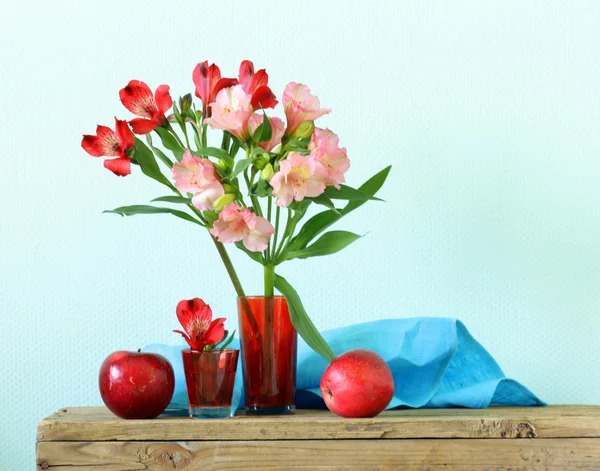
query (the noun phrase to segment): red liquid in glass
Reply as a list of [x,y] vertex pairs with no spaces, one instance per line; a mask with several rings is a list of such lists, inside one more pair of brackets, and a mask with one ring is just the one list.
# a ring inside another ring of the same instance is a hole
[[233,393],[239,350],[227,349],[222,352],[218,350],[202,352],[187,350],[182,351],[184,368],[189,404],[191,408],[230,407]]
[[290,320],[287,303],[284,297],[254,297],[238,298],[240,333],[246,411],[257,413],[292,413],[295,407],[297,343],[297,334]]

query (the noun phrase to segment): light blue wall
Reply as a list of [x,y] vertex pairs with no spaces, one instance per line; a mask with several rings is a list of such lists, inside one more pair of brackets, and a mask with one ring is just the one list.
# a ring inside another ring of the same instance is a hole
[[[226,75],[234,75],[241,59],[250,58],[269,71],[273,88],[280,94],[288,80],[306,82],[333,113],[321,122],[338,133],[353,162],[348,180],[355,185],[390,162],[395,168],[382,194],[388,203],[365,206],[341,226],[369,235],[344,252],[331,257],[289,264],[282,271],[294,282],[319,328],[393,316],[449,316],[461,318],[507,372],[552,403],[600,403],[600,6],[596,1],[549,2],[249,1],[105,2],[17,2],[3,7],[0,22],[1,247],[0,272],[1,392],[0,471],[32,469],[36,421],[61,407],[100,404],[96,381],[99,364],[108,353],[153,342],[178,342],[173,306],[183,297],[202,296],[219,316],[236,317],[234,294],[213,247],[198,228],[165,216],[127,218],[101,214],[102,210],[125,204],[144,203],[165,192],[139,174],[118,179],[80,149],[80,136],[117,116],[128,117],[116,94],[131,78],[170,84],[175,94],[192,91],[191,70],[203,59],[219,62]],[[261,275],[243,255],[233,254],[248,292],[259,290]]]

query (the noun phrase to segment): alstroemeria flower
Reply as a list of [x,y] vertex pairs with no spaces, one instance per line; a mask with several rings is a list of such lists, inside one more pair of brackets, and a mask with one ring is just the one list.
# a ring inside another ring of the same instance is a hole
[[247,250],[254,252],[263,252],[268,246],[269,240],[275,232],[274,228],[268,220],[253,213],[247,208],[240,208],[236,203],[232,203],[228,206],[219,214],[218,220],[214,222],[213,227],[210,232],[217,240],[223,243],[230,243],[242,241]]
[[345,182],[344,174],[350,167],[350,161],[347,156],[346,149],[339,147],[339,137],[334,133],[328,129],[324,129],[315,128],[307,150],[311,151],[310,156],[322,164],[326,168],[328,172],[326,184],[335,186],[339,190],[340,184]]
[[293,200],[301,201],[306,197],[315,197],[321,195],[324,191],[326,186],[327,170],[320,162],[308,155],[304,156],[298,152],[291,152],[285,160],[281,161],[280,166],[280,170],[270,179],[270,184],[273,188],[272,194],[277,197],[276,205],[286,207],[290,205]]
[[297,128],[304,122],[308,121],[312,121],[326,114],[330,113],[331,109],[320,108],[320,102],[318,97],[312,95],[309,87],[295,82],[291,82],[286,87],[283,94],[283,100],[284,108],[287,120],[287,128],[285,134],[288,136],[292,135]]
[[251,96],[251,105],[255,111],[261,108],[274,108],[278,102],[273,92],[268,86],[268,76],[264,68],[254,73],[254,66],[251,61],[245,60],[240,64],[239,75],[239,82],[243,87],[244,91]]
[[[276,117],[273,117],[269,119],[272,130],[272,134],[271,139],[267,142],[262,142],[257,144],[262,148],[268,152],[272,151],[276,146],[280,144],[285,130],[285,125],[282,120]],[[249,119],[248,123],[252,134],[255,132],[259,125],[263,124],[264,115],[259,113],[253,113]]]
[[81,144],[84,150],[89,154],[96,157],[105,156],[119,156],[114,159],[108,159],[104,161],[104,167],[111,171],[116,175],[120,176],[124,176],[131,173],[131,159],[129,155],[134,146],[135,137],[125,120],[119,120],[115,117],[115,126],[116,132],[106,126],[98,125],[96,131],[96,135],[84,135]]
[[208,160],[193,156],[188,149],[184,154],[181,162],[174,163],[172,170],[172,174],[175,186],[180,191],[186,193],[193,193],[192,204],[200,210],[214,210],[213,204],[216,199],[224,195],[224,189],[221,183],[212,163]]
[[221,78],[221,73],[219,68],[216,64],[208,65],[208,60],[198,64],[194,69],[192,77],[195,85],[195,95],[203,101],[203,116],[208,117],[210,116],[209,104],[214,102],[219,91],[223,89],[239,83],[235,78]]
[[172,99],[169,93],[169,85],[162,85],[157,88],[154,96],[148,85],[141,81],[131,80],[127,86],[119,91],[120,100],[126,108],[134,114],[141,117],[134,119],[129,122],[135,134],[145,134],[149,133],[157,127],[166,124],[167,120],[164,114],[172,107]]
[[203,352],[205,346],[219,343],[223,340],[225,335],[224,324],[226,318],[218,318],[212,321],[212,310],[204,301],[198,298],[188,300],[183,300],[178,303],[176,311],[178,320],[185,331],[177,330],[172,331],[182,335],[192,350]]
[[252,113],[251,100],[251,96],[244,91],[242,85],[239,84],[234,86],[222,89],[217,95],[215,101],[210,104],[212,118],[205,119],[205,123],[210,124],[212,128],[219,129],[230,132],[238,137],[242,140],[246,140],[249,136],[248,131],[248,121]]

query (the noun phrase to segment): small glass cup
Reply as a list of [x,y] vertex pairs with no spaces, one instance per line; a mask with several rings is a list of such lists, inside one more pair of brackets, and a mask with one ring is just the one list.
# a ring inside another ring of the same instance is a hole
[[193,418],[224,418],[232,416],[236,410],[231,405],[238,361],[239,350],[233,349],[202,351],[203,352],[187,349],[182,351],[183,363],[189,402],[189,416]]

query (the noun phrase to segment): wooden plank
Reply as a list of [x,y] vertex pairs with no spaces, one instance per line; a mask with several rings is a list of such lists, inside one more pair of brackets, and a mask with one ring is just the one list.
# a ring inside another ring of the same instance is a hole
[[553,438],[600,437],[600,406],[552,406],[538,408],[494,408],[478,410],[466,409],[428,409],[390,411],[371,419],[345,419],[335,416],[327,411],[300,411],[294,416],[237,417],[220,420],[194,420],[187,418],[160,418],[152,420],[121,420],[104,408],[66,408],[40,422],[37,435],[38,441],[64,441],[203,440],[283,440],[346,439],[485,438]]
[[171,443],[167,442],[38,442],[37,470],[79,469],[89,471],[179,470],[188,471],[200,469],[206,471],[261,470],[356,470],[451,471],[464,470],[477,471],[514,470],[543,471],[600,470],[600,439],[582,439],[448,440],[364,440],[358,446],[355,440],[247,441],[219,442],[212,441]]

